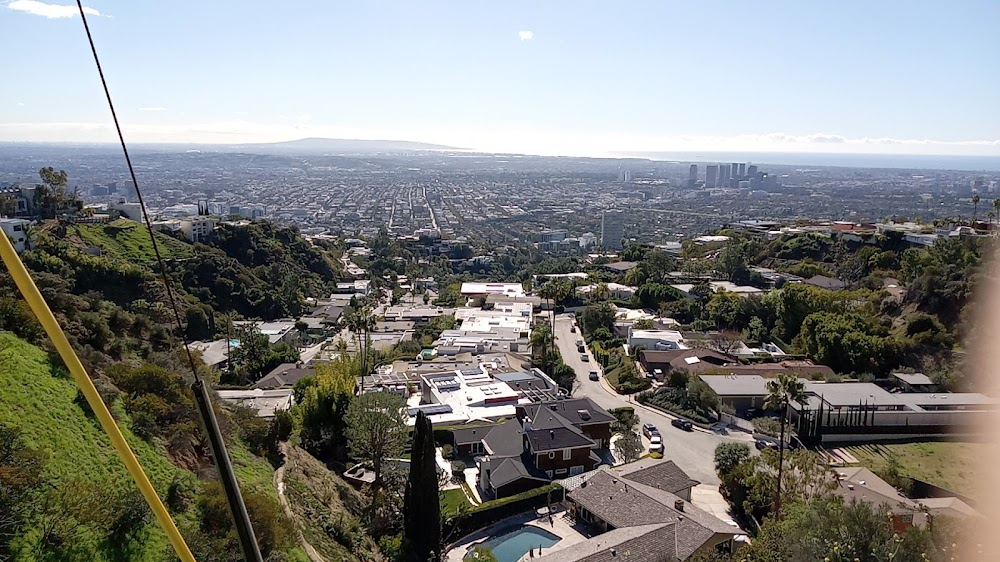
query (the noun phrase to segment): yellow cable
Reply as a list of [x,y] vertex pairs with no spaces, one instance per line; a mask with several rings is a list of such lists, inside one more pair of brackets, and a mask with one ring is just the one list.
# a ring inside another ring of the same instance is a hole
[[118,427],[57,321],[20,259],[7,236],[0,232],[0,256],[36,317],[42,325],[85,397],[91,408],[141,492],[178,556],[184,562],[196,562],[186,543]]

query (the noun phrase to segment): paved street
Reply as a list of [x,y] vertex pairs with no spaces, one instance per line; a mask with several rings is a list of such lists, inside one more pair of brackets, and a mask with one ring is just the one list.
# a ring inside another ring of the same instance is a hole
[[[687,432],[670,426],[671,417],[657,410],[648,409],[631,401],[625,396],[618,395],[603,382],[603,374],[591,355],[589,363],[582,361],[574,342],[582,337],[578,330],[574,333],[570,332],[573,314],[562,314],[556,316],[556,344],[565,362],[577,372],[577,385],[574,389],[573,396],[586,396],[605,409],[627,406],[633,406],[641,423],[652,423],[660,430],[665,446],[665,458],[672,460],[693,478],[709,486],[718,487],[719,481],[714,471],[714,449],[720,443],[727,441],[751,442],[749,436],[736,434],[730,437],[699,431]],[[590,381],[587,374],[592,370],[597,370],[602,377],[599,382]]]

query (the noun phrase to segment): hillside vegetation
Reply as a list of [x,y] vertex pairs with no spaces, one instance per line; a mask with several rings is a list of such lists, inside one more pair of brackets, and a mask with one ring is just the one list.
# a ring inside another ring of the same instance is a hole
[[[89,247],[100,248],[103,255],[136,263],[151,264],[155,261],[155,255],[148,231],[143,224],[126,219],[119,219],[107,224],[75,224],[68,227],[66,237],[71,240],[76,238]],[[193,245],[157,231],[155,237],[161,256],[166,259],[187,258],[193,255]]]
[[[26,445],[41,452],[45,458],[44,478],[52,487],[42,492],[39,502],[48,504],[90,503],[109,498],[136,496],[138,492],[99,424],[76,403],[77,389],[72,380],[53,374],[46,353],[5,331],[0,334],[0,424],[20,430]],[[127,427],[128,418],[119,405],[114,409],[126,437],[161,497],[165,497],[172,481],[193,478],[193,474],[171,464],[161,447],[138,438]],[[47,550],[41,543],[54,540],[53,536],[44,536],[46,526],[58,528],[49,534],[65,533],[80,518],[67,516],[66,521],[44,521],[55,513],[39,514],[37,518],[29,518],[29,526],[17,541],[18,559],[31,560],[45,558],[38,552]],[[64,539],[70,544],[65,545],[78,559],[101,560],[117,560],[118,552],[109,551],[109,545],[102,545],[102,531],[95,521],[83,524]],[[166,538],[147,516],[127,547],[130,560],[159,560],[168,546]],[[91,490],[100,497],[86,497]]]

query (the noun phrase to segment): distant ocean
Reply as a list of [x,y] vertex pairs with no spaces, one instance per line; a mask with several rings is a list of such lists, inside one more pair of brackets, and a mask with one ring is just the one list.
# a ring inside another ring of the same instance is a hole
[[816,153],[743,152],[624,152],[615,154],[616,157],[632,157],[663,161],[698,162],[750,162],[757,164],[804,166],[870,168],[888,168],[922,170],[934,170],[985,171],[996,172],[1000,171],[1000,156],[965,156],[919,155],[851,154]]

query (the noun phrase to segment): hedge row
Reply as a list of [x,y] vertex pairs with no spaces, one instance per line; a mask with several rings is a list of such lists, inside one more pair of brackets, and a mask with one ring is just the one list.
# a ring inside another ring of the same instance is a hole
[[458,538],[512,516],[547,505],[549,492],[552,492],[552,503],[562,501],[561,486],[555,483],[547,485],[511,496],[485,502],[455,517],[445,521],[442,530],[446,540]]

